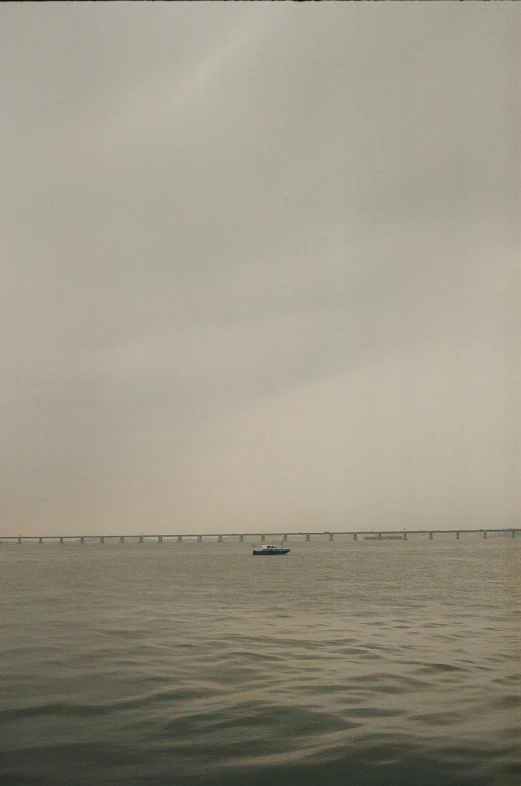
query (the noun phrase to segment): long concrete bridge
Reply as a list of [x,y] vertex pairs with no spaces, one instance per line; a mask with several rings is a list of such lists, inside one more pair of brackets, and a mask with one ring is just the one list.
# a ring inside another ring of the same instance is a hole
[[488,529],[443,529],[388,531],[338,531],[290,532],[276,533],[270,532],[236,533],[177,534],[81,535],[25,536],[24,535],[8,536],[0,536],[0,544],[18,543],[16,544],[55,542],[62,544],[67,543],[124,543],[128,542],[141,543],[153,541],[159,543],[172,542],[183,543],[184,541],[200,543],[204,541],[221,542],[232,540],[239,542],[252,539],[262,543],[272,540],[287,542],[296,539],[303,539],[308,542],[319,539],[333,541],[336,535],[338,539],[356,541],[363,539],[374,541],[397,540],[431,540],[450,537],[456,540],[471,535],[485,539],[490,536],[515,538],[521,532],[521,528],[490,528]]

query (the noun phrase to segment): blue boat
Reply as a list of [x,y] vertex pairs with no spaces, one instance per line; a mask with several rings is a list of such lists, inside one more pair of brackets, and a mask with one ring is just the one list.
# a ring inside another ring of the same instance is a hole
[[263,545],[259,547],[253,546],[253,555],[283,555],[287,554],[291,550],[288,548],[284,548],[273,544],[271,545]]

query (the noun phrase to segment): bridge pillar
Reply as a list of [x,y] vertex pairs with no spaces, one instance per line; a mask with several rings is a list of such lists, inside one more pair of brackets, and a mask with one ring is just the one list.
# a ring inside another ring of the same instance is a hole
[[245,535],[241,534],[239,536],[239,542],[244,542],[244,536]]
[[62,544],[64,543],[64,538],[62,537],[59,538],[59,543]]
[[19,536],[17,540],[18,544],[22,544],[22,538],[20,537]]
[[223,537],[222,535],[218,535],[217,543],[218,542],[223,542]]
[[333,541],[334,539],[333,533],[329,533],[329,541]]
[[353,533],[353,540],[356,541],[358,540],[358,533]]
[[430,532],[429,535],[429,540],[433,540],[433,532]]
[[80,544],[84,544],[85,543],[85,539],[82,535],[82,537],[80,537]]
[[266,542],[266,537],[264,533],[262,534],[261,535],[261,536],[260,540],[261,544]]
[[125,540],[124,536],[120,536],[119,539],[119,543],[124,543],[125,541]]
[[380,531],[378,534],[378,539],[382,539],[382,534]]
[[460,537],[460,533],[458,530],[456,533],[456,539],[458,539],[459,541]]
[[487,531],[485,530],[483,534],[483,539],[487,539]]
[[141,534],[138,539],[138,543],[144,543],[144,538]]
[[157,541],[158,543],[162,543],[163,542],[163,538],[162,536],[158,536]]
[[41,536],[39,539],[39,543],[42,544],[43,544],[43,539]]
[[407,532],[404,532],[403,535],[403,540],[408,540],[408,537]]
[[177,541],[178,543],[182,543],[183,541],[182,536],[180,535],[177,536]]
[[99,540],[100,544],[104,544],[105,540],[104,536],[100,536]]
[[288,536],[289,535],[285,534],[283,536],[283,542],[287,542],[288,540]]
[[512,538],[515,538],[515,531],[513,528],[511,535]]
[[[203,540],[203,539],[202,535],[198,535],[197,538],[197,542],[201,543]],[[179,540],[178,538],[178,541],[179,542],[182,542],[180,541]]]
[[310,541],[310,535],[311,534],[307,533],[305,539],[306,541]]

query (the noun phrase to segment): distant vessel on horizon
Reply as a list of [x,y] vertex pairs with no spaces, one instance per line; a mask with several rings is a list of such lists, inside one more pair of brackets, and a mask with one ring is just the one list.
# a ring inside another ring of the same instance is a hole
[[255,545],[253,548],[253,555],[284,555],[289,553],[290,549],[275,545],[276,544],[264,545],[264,544],[258,548]]

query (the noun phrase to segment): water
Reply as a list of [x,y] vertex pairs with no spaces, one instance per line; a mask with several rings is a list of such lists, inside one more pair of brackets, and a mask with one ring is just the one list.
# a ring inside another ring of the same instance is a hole
[[433,784],[512,786],[521,781],[521,612],[518,589],[521,572],[521,541],[497,540],[486,541],[297,543],[287,557],[253,558],[248,544],[118,545],[13,545],[0,547],[1,617],[0,701],[0,783],[4,786],[23,784],[204,785],[292,786],[352,784],[356,786]]

